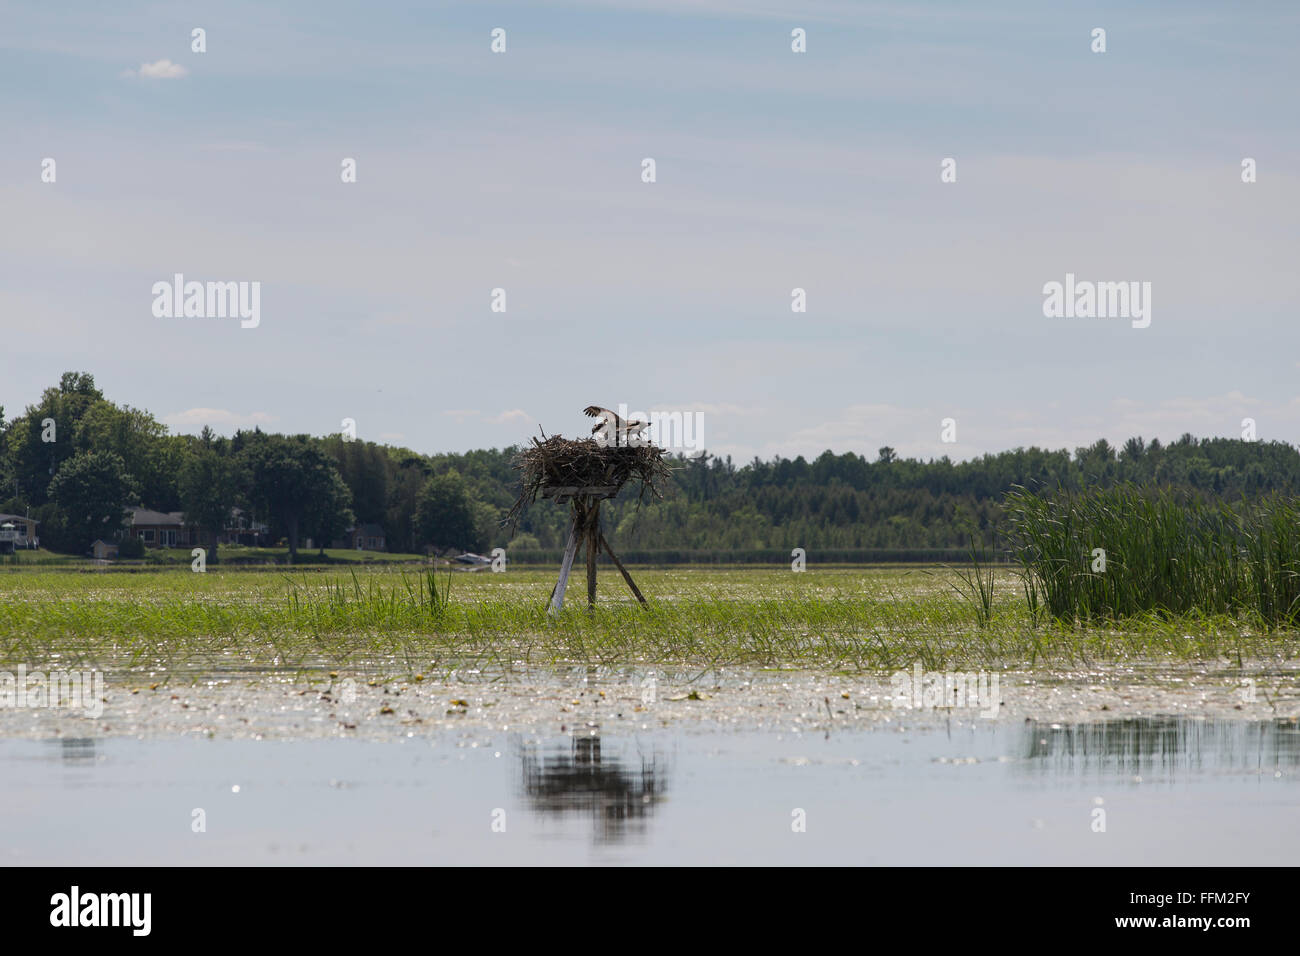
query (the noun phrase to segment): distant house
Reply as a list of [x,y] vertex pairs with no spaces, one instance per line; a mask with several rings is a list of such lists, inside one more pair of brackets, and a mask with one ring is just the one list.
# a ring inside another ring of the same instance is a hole
[[342,539],[335,539],[330,546],[337,549],[362,550],[382,551],[386,549],[385,535],[382,526],[374,523],[369,523],[347,528]]
[[96,560],[107,560],[119,558],[119,546],[117,543],[107,542],[101,539],[97,539],[92,545],[91,549],[92,555]]
[[8,514],[0,514],[0,553],[11,553],[19,548],[35,549],[39,547],[39,538],[36,532],[38,520],[23,516]]
[[133,508],[128,523],[128,533],[130,538],[138,538],[148,547],[190,547],[197,542],[198,536],[197,529],[184,523],[182,513],[174,512],[163,513],[144,508]]
[[253,516],[239,507],[231,508],[231,514],[226,528],[218,538],[218,544],[235,544],[255,547],[265,545],[269,536],[269,527],[267,523],[254,521]]

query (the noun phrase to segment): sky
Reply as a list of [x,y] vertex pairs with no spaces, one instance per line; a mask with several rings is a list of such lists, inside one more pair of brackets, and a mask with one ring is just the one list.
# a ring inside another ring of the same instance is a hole
[[[1247,417],[1261,440],[1297,441],[1300,429],[1297,263],[1300,259],[1299,7],[1292,3],[854,2],[847,0],[589,0],[574,2],[57,3],[0,0],[0,404],[13,416],[68,370],[90,371],[110,400],[148,409],[175,431],[262,429],[328,435],[353,419],[358,437],[432,453],[511,445],[538,434],[585,434],[587,404],[699,416],[706,450],[738,460],[840,452],[962,459],[1019,446],[1074,448],[1104,437],[1240,436]],[[1044,316],[1045,283],[1077,281],[1150,283],[1150,325],[1140,329],[1126,318]],[[155,282],[260,282],[260,321],[155,315]],[[807,312],[792,312],[792,289],[804,289]],[[943,160],[955,159],[956,181],[941,181]],[[794,29],[806,31],[806,53],[792,51]],[[344,159],[356,161],[356,182],[343,182]],[[492,311],[494,289],[505,289],[505,312]],[[1255,160],[1255,182],[1243,182],[1243,159]],[[206,52],[192,50],[194,28],[204,30]],[[643,159],[655,160],[655,182],[643,181]]]

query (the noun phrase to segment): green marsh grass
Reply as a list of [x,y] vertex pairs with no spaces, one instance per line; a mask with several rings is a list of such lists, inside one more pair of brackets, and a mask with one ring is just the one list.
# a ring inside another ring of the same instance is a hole
[[602,575],[601,603],[592,611],[579,599],[553,620],[544,611],[554,572],[514,568],[505,574],[428,572],[380,569],[272,574],[210,569],[205,575],[178,569],[128,573],[34,571],[0,576],[0,665],[65,663],[199,673],[301,669],[375,662],[416,673],[445,666],[656,665],[783,667],[839,671],[904,668],[919,660],[927,669],[1086,664],[1103,661],[1287,656],[1294,645],[1293,634],[1267,630],[1256,616],[1140,614],[1122,623],[1079,624],[1033,616],[1017,592],[975,581],[975,607],[952,592],[963,585],[960,569],[829,568],[796,575],[785,569],[635,569],[634,574],[651,603],[643,609],[627,597],[615,575]]
[[988,627],[993,618],[996,571],[988,551],[981,545],[977,545],[972,535],[969,547],[968,566],[948,569],[957,579],[952,585],[953,589],[970,608],[979,627]]
[[[1011,525],[1012,556],[1024,567],[1026,600],[1035,611],[1040,601],[1044,610],[1057,620],[1114,621],[1140,616],[1221,615],[1273,627],[1293,627],[1300,612],[1300,512],[1294,500],[1275,497],[1233,506],[1207,502],[1166,491],[1123,486],[1039,497],[1021,489],[1010,494],[1005,502]],[[1105,550],[1105,570],[1094,570],[1095,548]]]

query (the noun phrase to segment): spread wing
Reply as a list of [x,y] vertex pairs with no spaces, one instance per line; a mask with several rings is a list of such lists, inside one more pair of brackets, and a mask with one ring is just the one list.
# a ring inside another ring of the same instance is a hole
[[594,434],[611,424],[616,431],[623,427],[623,422],[614,412],[599,406],[591,405],[584,409],[584,414],[590,417],[601,419],[593,426],[592,433]]

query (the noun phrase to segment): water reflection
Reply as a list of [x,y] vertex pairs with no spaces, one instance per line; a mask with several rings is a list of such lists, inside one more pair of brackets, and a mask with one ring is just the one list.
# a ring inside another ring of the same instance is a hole
[[655,747],[646,753],[637,748],[633,755],[625,757],[621,750],[603,749],[600,735],[575,736],[563,744],[521,747],[522,792],[533,810],[542,815],[560,817],[577,815],[591,817],[596,843],[615,842],[645,835],[648,821],[667,790],[667,762],[662,752]]
[[59,746],[60,756],[63,762],[74,765],[94,764],[96,756],[96,741],[92,738],[61,738],[57,740]]
[[1267,721],[1236,721],[1159,716],[1072,724],[1025,723],[1020,751],[1026,759],[1018,767],[1033,772],[1063,774],[1090,771],[1134,776],[1161,770],[1172,777],[1205,771],[1292,771],[1300,762],[1300,726],[1293,718]]

